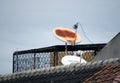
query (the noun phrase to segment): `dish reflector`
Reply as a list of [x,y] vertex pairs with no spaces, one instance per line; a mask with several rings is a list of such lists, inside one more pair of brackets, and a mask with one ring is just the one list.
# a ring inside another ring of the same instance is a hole
[[83,58],[76,56],[66,55],[68,56],[64,56],[61,61],[63,65],[70,65],[72,63],[87,63]]
[[59,39],[65,42],[73,44],[78,43],[80,42],[80,38],[78,34],[74,33],[76,32],[69,29],[58,27],[59,28],[55,28],[53,31],[54,35],[55,36]]

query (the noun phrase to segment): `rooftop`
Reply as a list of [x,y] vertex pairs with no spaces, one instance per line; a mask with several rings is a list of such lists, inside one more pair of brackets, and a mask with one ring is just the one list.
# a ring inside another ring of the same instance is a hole
[[[47,83],[78,83],[76,82],[83,83],[94,82],[98,83],[103,82],[110,82],[114,81],[114,78],[118,75],[120,75],[120,58],[115,58],[113,59],[103,60],[91,62],[84,64],[79,64],[79,63],[68,65],[63,66],[59,66],[48,68],[39,69],[26,71],[20,72],[15,73],[6,75],[0,77],[0,82],[5,83],[11,83],[15,82],[20,83],[44,83],[42,82]],[[106,77],[108,78],[105,78]]]

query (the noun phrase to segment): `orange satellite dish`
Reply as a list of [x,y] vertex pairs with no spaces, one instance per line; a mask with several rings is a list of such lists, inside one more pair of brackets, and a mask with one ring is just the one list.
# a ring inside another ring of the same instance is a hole
[[78,34],[76,34],[76,32],[69,29],[58,27],[60,28],[55,28],[53,31],[54,35],[59,39],[65,42],[73,44],[78,43],[80,42],[80,38]]

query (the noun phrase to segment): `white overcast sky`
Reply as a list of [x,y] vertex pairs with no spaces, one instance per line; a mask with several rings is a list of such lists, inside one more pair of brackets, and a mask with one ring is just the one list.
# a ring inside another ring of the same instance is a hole
[[[14,51],[26,50],[30,49],[46,47],[56,45],[60,45],[65,43],[61,41],[60,41],[54,37],[52,32],[55,27],[63,27],[72,29],[73,25],[77,22],[80,22],[82,25],[86,34],[93,43],[106,43],[110,41],[119,31],[120,33],[120,0],[0,0],[0,74],[5,74],[12,73],[12,56]],[[81,29],[79,25],[78,32],[78,33],[81,37],[83,41],[79,44],[89,44],[90,42],[85,38]]]

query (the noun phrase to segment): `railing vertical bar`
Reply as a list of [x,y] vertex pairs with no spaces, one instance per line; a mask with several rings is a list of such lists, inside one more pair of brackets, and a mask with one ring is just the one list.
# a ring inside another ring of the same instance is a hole
[[57,66],[58,64],[58,51],[56,47],[54,49],[54,66]]
[[33,69],[37,68],[36,67],[36,53],[34,53],[34,58]]

